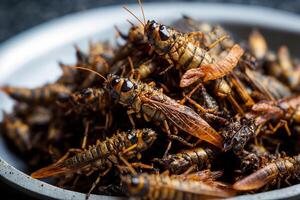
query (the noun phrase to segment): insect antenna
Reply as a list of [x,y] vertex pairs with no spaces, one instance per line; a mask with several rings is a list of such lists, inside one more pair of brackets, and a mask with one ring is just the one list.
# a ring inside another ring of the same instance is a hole
[[74,66],[68,66],[68,68],[75,69],[77,69],[90,72],[95,74],[100,77],[106,81],[108,80],[102,75],[96,71],[91,69],[82,67]]
[[124,9],[131,14],[134,18],[138,20],[139,24],[140,22],[142,26],[145,27],[145,25],[136,15],[125,6],[123,6]]
[[138,0],[139,5],[141,9],[142,14],[144,22],[144,24],[146,24],[146,20],[144,10],[142,5],[141,0]]
[[134,27],[134,23],[132,22],[128,19],[126,19],[127,22],[133,27]]

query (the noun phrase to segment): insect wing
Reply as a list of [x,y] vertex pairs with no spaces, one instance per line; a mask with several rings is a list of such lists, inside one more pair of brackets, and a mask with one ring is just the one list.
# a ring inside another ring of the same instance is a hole
[[142,97],[145,101],[153,106],[165,114],[165,115],[174,125],[188,133],[202,140],[204,140],[220,148],[221,148],[223,139],[222,136],[217,133],[211,126],[189,107],[179,104],[170,99],[166,101],[161,102],[157,100],[156,95],[149,98],[145,96]]

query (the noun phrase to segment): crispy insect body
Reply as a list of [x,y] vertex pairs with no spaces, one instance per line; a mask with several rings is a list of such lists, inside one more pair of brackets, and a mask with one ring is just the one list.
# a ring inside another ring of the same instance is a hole
[[155,174],[142,174],[135,176],[122,176],[121,179],[124,187],[130,197],[139,197],[143,199],[148,199],[153,200],[160,199],[169,200],[193,199],[198,199],[202,197],[228,197],[233,195],[231,191],[224,189],[218,187],[213,185],[207,184],[204,182],[186,179],[176,176],[171,176]]
[[300,167],[300,155],[298,155],[293,157],[289,157],[279,158],[250,175],[234,183],[233,188],[240,191],[246,191],[258,189],[269,183],[270,183],[274,181],[278,178],[289,177],[297,177],[299,173]]
[[281,76],[282,76],[283,76],[289,86],[294,89],[295,88],[299,86],[300,82],[300,70],[295,69],[293,64],[291,56],[289,50],[286,46],[281,46],[278,51],[278,55],[279,67],[281,68],[282,72]]
[[72,106],[74,111],[78,113],[85,113],[101,111],[105,111],[110,105],[110,99],[109,95],[106,90],[105,90],[101,88],[87,88],[74,93],[70,96],[70,103]]
[[268,49],[268,47],[265,39],[261,33],[257,30],[253,30],[255,31],[252,31],[249,37],[249,42],[248,40],[250,50],[253,55],[258,59],[262,59],[266,56]]
[[[196,68],[203,65],[208,65],[213,63],[213,60],[207,51],[195,44],[195,40],[194,39],[195,35],[191,34],[184,34],[164,25],[159,24],[153,20],[146,23],[144,30],[144,34],[147,36],[147,40],[157,54],[164,57],[170,64],[172,66],[174,66],[178,69],[182,69],[185,71],[192,68]],[[195,32],[201,37],[202,37],[202,32]]]
[[[139,153],[149,148],[153,143],[156,139],[156,133],[150,129],[134,129],[129,132],[121,132],[112,136],[113,137],[108,138],[102,142],[98,141],[96,145],[94,145],[70,158],[53,164],[47,167],[41,169],[31,174],[32,177],[37,178],[43,178],[60,174],[65,173],[70,173],[74,172],[79,171],[90,165],[94,165],[101,164],[109,162],[118,162],[118,155],[128,148],[136,144],[136,148],[135,148],[123,154],[128,159],[135,157]],[[99,168],[104,167],[100,165]]]
[[217,156],[215,154],[211,149],[207,148],[199,148],[201,147],[193,149],[183,151],[175,154],[170,154],[165,157],[166,158],[158,159],[158,162],[164,165],[165,169],[169,170],[171,174],[180,174],[184,172],[193,166],[197,166],[197,170],[200,170],[210,166],[211,161]]
[[255,71],[251,70],[247,68],[245,71],[246,76],[248,77],[253,84],[262,94],[266,95],[267,99],[273,100],[275,99],[279,99],[287,96],[291,96],[292,93],[291,93],[290,89],[278,80],[271,76],[265,75],[262,74]]
[[275,101],[261,101],[252,106],[252,111],[253,111],[252,115],[257,116],[256,120],[256,124],[258,125],[263,124],[271,120],[275,120],[276,121],[280,120],[280,119],[289,121],[294,120],[298,123],[299,121],[299,113],[300,99],[300,95],[296,95],[298,96],[290,97],[286,98]]
[[236,154],[240,154],[244,149],[244,147],[249,140],[255,136],[256,124],[255,126],[254,120],[250,120],[243,118],[242,119],[236,120],[229,124],[226,128],[222,130],[222,134],[224,138],[224,151],[233,150]]
[[14,143],[20,152],[23,153],[30,150],[32,147],[30,133],[30,127],[21,120],[19,119],[15,119],[8,115],[4,113],[3,121],[2,121],[1,126],[1,130],[2,130],[4,135],[14,142]]
[[249,146],[249,151],[244,150],[240,155],[238,155],[241,161],[240,167],[241,172],[244,174],[252,173],[257,170],[262,166],[264,166],[270,162],[272,160],[276,159],[276,156],[270,153],[264,146],[256,144],[252,144],[250,145]]
[[222,98],[227,98],[230,103],[233,107],[236,112],[243,114],[244,112],[243,110],[234,97],[232,89],[229,84],[225,79],[219,79],[221,80],[217,80],[215,86],[215,91],[216,95]]
[[218,79],[223,77],[229,73],[235,68],[244,52],[244,51],[239,45],[235,44],[231,49],[225,58],[222,59],[214,63],[208,64],[207,65],[203,64],[199,67],[194,69],[190,69],[187,71],[185,73],[182,77],[180,83],[180,87],[186,87],[192,84],[201,78],[202,81],[205,82],[212,80]]
[[126,43],[123,45],[117,50],[116,50],[115,54],[113,58],[110,62],[110,65],[114,65],[117,62],[126,58],[131,55],[135,55],[133,53],[135,52],[136,54],[137,50],[148,48],[147,47],[148,45],[146,39],[144,35],[144,30],[142,26],[132,26],[129,30],[127,35],[123,34],[120,30],[117,29],[118,34],[125,40],[126,40]]
[[68,99],[70,94],[71,94],[71,90],[68,88],[62,85],[58,84],[48,84],[48,85],[41,87],[33,89],[24,88],[8,86],[1,87],[0,90],[1,91],[5,92],[7,94],[12,98],[18,101],[25,102],[31,104],[41,104],[52,103],[56,101],[64,101]]
[[170,123],[176,127],[198,138],[214,145],[220,148],[222,145],[222,137],[204,120],[195,112],[190,108],[180,104],[166,95],[160,90],[138,81],[121,78],[115,75],[109,77],[105,87],[110,91],[112,98],[116,99],[117,102],[129,108],[128,114],[136,113],[144,116],[145,120],[163,123]]
[[154,72],[156,68],[155,64],[151,62],[146,62],[144,63],[143,63],[140,65],[139,66],[136,70],[137,74],[138,72],[139,78],[140,79],[144,79],[146,78]]

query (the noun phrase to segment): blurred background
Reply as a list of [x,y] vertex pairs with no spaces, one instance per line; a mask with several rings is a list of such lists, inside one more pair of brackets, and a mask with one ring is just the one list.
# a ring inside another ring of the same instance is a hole
[[[97,7],[121,4],[135,3],[137,0],[49,0],[4,0],[0,0],[0,43],[20,32],[30,28],[44,22],[70,13],[77,12]],[[292,12],[300,14],[300,0],[290,0],[286,1],[278,0],[202,0],[202,2],[209,2],[232,3],[251,5],[255,5],[274,8]],[[162,2],[159,0],[144,0],[144,2]],[[174,3],[177,1],[167,0],[169,2]]]
[[[135,0],[64,0],[0,0],[0,44],[11,37],[25,30],[29,29],[42,23],[68,14],[94,8],[119,4],[124,4],[135,3]],[[286,1],[278,0],[202,0],[202,2],[216,2],[225,4],[230,3],[268,7],[295,13],[300,15],[300,0],[290,0]],[[0,178],[0,192],[2,196],[7,195],[10,197],[15,197],[25,199],[33,199],[19,192],[4,184]],[[145,0],[142,2],[162,2],[158,0]],[[171,3],[176,3],[176,1],[166,0]]]

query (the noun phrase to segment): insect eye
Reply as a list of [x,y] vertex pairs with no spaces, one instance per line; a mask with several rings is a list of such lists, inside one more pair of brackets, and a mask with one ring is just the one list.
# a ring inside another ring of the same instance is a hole
[[114,78],[111,82],[112,87],[113,86],[116,86],[120,81],[120,79],[118,78]]
[[168,30],[167,32],[167,27],[163,25],[162,24],[159,28],[159,32],[160,38],[164,41],[169,39],[169,35],[170,37]]
[[149,22],[151,23],[150,24],[149,28],[150,30],[154,30],[157,26],[157,23],[153,20]]
[[122,93],[123,92],[127,92],[131,90],[133,87],[134,89],[134,86],[132,82],[128,80],[125,80],[121,88]]
[[136,136],[131,134],[129,134],[128,137],[129,141],[130,139],[131,144],[133,144],[137,143],[138,140]]

